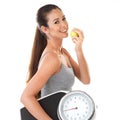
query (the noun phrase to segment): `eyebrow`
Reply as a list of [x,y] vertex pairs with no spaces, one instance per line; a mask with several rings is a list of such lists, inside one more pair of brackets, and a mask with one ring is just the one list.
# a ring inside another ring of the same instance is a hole
[[[53,21],[54,23],[54,21],[59,20],[59,18],[55,18]],[[66,16],[64,15],[61,17],[64,18]]]

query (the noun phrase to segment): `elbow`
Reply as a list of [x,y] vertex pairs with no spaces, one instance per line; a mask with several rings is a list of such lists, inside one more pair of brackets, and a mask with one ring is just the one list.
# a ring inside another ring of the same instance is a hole
[[26,98],[24,94],[22,94],[20,98],[20,101],[23,105]]
[[88,85],[90,84],[90,78],[86,78],[82,79],[83,84]]
[[90,81],[89,81],[82,82],[86,85],[89,85],[90,83]]
[[28,96],[25,92],[23,92],[20,98],[20,102],[24,105],[28,102],[29,97]]
[[20,99],[20,101],[25,107],[29,102],[30,101],[33,99],[36,99],[36,96],[34,95],[28,94],[28,93],[24,91],[21,96]]
[[90,81],[90,75],[88,74],[84,74],[86,75],[82,75],[78,76],[78,78],[82,83],[87,85],[90,84],[91,79]]

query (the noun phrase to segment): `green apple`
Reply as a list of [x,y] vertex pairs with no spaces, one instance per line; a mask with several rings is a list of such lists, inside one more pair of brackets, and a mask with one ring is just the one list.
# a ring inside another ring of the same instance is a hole
[[77,32],[71,31],[70,34],[71,37],[79,37],[79,36]]

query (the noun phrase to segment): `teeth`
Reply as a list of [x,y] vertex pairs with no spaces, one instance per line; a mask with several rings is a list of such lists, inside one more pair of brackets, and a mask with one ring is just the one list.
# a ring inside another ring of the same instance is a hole
[[64,31],[60,31],[62,32],[66,32],[68,30],[62,30]]

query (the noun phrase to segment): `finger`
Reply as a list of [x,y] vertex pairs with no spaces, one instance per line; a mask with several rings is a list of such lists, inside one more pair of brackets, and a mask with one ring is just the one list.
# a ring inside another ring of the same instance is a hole
[[73,31],[79,34],[79,37],[84,39],[84,34],[82,30],[75,28],[74,27]]

